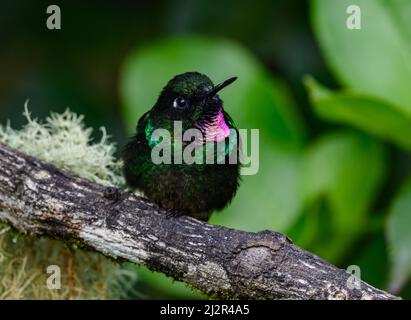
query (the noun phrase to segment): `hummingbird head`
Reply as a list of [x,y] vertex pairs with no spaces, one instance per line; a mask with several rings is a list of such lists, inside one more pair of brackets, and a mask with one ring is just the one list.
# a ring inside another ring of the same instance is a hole
[[237,78],[233,77],[215,86],[212,81],[205,75],[197,72],[188,72],[176,76],[169,81],[162,91],[150,114],[152,118],[158,118],[160,123],[171,122],[178,120],[182,121],[184,130],[196,127],[204,130],[221,118],[221,113],[223,109],[223,104],[218,94],[219,91],[236,80]]

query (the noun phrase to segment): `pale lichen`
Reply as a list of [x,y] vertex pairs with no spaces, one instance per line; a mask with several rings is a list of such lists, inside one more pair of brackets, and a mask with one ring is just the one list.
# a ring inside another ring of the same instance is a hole
[[[135,281],[135,273],[121,269],[118,265],[99,254],[78,249],[62,242],[43,238],[39,239],[21,235],[5,224],[0,224],[0,299],[94,299],[119,298],[124,291],[131,290],[131,286]],[[43,121],[32,118],[28,110],[26,101],[24,113],[27,123],[19,130],[12,128],[9,122],[6,126],[0,125],[0,142],[25,153],[53,164],[58,167],[82,177],[104,185],[115,186],[123,186],[124,180],[120,173],[122,164],[114,158],[115,145],[110,141],[105,129],[101,128],[102,136],[99,142],[92,143],[92,129],[85,126],[82,117],[68,110],[61,114],[53,113]],[[47,271],[48,265],[56,265],[61,268],[62,286],[60,290],[50,290],[46,287]],[[48,175],[43,172],[38,172],[35,179],[47,179]]]

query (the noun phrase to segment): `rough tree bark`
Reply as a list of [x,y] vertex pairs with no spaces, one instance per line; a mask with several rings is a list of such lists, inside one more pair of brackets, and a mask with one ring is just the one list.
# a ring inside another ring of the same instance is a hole
[[185,282],[207,294],[222,298],[259,299],[398,299],[361,281],[357,288],[348,285],[350,274],[297,247],[284,235],[271,231],[252,233],[212,225],[187,217],[169,217],[154,204],[136,195],[90,182],[0,144],[0,219],[10,224],[21,232],[52,237],[65,241],[74,240],[107,256],[146,265],[149,268]]

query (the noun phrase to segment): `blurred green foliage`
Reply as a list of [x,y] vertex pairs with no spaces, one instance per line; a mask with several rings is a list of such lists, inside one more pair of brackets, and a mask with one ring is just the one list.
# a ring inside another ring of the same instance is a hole
[[[346,0],[337,1],[315,0],[312,7],[312,22],[321,47],[329,65],[344,87],[373,97],[377,97],[387,101],[394,107],[406,114],[411,115],[411,92],[407,85],[411,80],[411,44],[410,40],[411,25],[410,21],[411,1],[397,0],[388,1],[382,0],[371,1],[367,0],[358,0],[354,1]],[[348,16],[346,10],[352,3],[360,6],[362,26],[360,31],[356,32],[345,27]]]
[[[411,2],[400,0],[386,1],[380,0],[374,1],[358,0],[354,3],[361,8],[363,27],[358,33],[342,26],[347,18],[346,8],[354,2],[346,0],[335,2],[323,0],[314,0],[312,8],[312,22],[321,47],[329,64],[344,87],[343,91],[333,92],[319,85],[310,79],[306,82],[313,104],[318,115],[330,120],[351,125],[384,139],[388,140],[409,151],[411,144],[411,92],[409,88],[411,77]],[[410,235],[411,217],[411,194],[408,182],[392,202],[385,228],[387,235],[391,264],[389,288],[398,293],[409,281],[411,273],[411,239]]]
[[[244,177],[237,196],[224,212],[214,214],[211,223],[252,231],[272,229],[288,234],[296,244],[317,254],[344,269],[351,265],[360,265],[362,279],[410,298],[411,254],[411,191],[409,179],[411,167],[411,92],[408,87],[411,82],[411,3],[407,0],[312,0],[264,0],[258,4],[245,0],[219,2],[175,0],[155,3],[97,4],[74,3],[62,5],[63,29],[58,32],[49,32],[37,24],[45,17],[31,5],[3,4],[9,15],[0,14],[0,36],[4,45],[0,50],[0,94],[0,119],[17,120],[27,96],[31,99],[31,109],[36,116],[42,116],[50,110],[61,111],[68,105],[75,111],[86,115],[86,123],[96,127],[105,125],[121,147],[134,132],[139,117],[152,106],[165,83],[176,74],[188,71],[204,72],[216,83],[232,76],[238,76],[239,80],[221,93],[226,108],[239,128],[260,129],[260,165],[257,175]],[[139,276],[136,286],[140,294],[130,298],[204,298],[184,285],[138,266],[129,265]],[[352,4],[361,6],[362,30],[346,29],[347,7]],[[11,29],[12,21],[20,21],[11,35],[3,31]]]
[[[307,214],[313,223],[317,223],[316,232],[312,233],[312,239],[309,243],[300,242],[305,247],[311,247],[321,256],[332,261],[339,261],[340,257],[344,255],[359,235],[362,235],[368,224],[370,206],[385,175],[385,153],[381,144],[366,136],[348,131],[346,132],[337,132],[325,135],[308,148],[304,160],[304,198],[306,202]],[[318,216],[318,208],[326,211],[324,216]],[[325,208],[321,208],[321,204],[325,204]]]
[[378,98],[348,91],[341,91],[333,92],[320,85],[311,78],[307,78],[305,82],[311,96],[311,100],[317,114],[326,119],[337,122],[350,124],[355,127],[364,130],[385,140],[390,141],[407,150],[411,150],[411,139],[408,138],[411,136],[411,117],[394,108],[388,103]]
[[387,237],[392,261],[390,277],[390,290],[399,291],[409,279],[411,275],[411,233],[409,229],[411,225],[411,180],[408,180],[394,201],[388,217],[387,226]]

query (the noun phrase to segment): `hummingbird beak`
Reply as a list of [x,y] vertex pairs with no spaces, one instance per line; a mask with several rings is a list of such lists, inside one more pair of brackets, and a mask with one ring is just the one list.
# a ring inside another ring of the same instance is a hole
[[218,92],[235,81],[236,79],[237,81],[237,77],[232,77],[215,86],[214,87],[214,88],[207,93],[206,96],[208,98],[215,96]]

